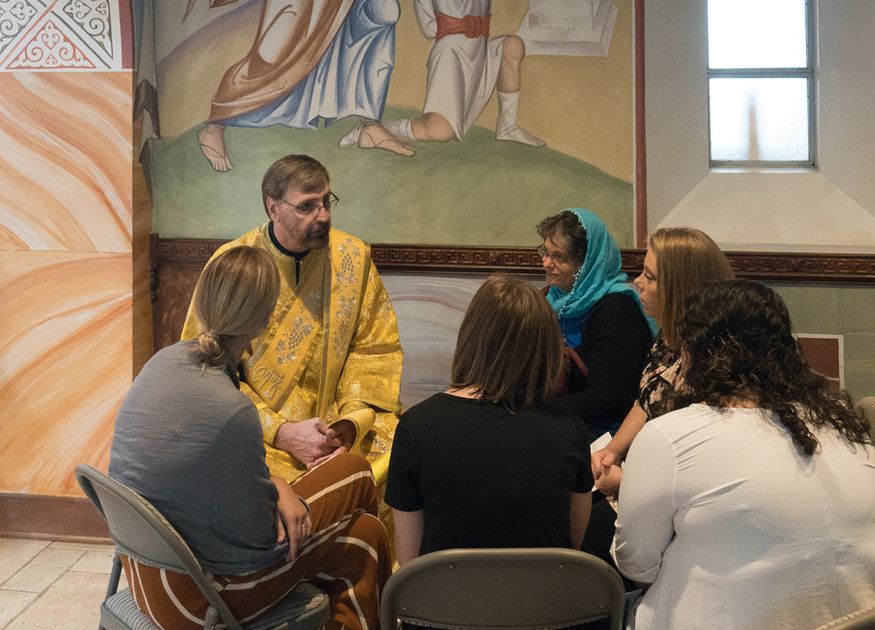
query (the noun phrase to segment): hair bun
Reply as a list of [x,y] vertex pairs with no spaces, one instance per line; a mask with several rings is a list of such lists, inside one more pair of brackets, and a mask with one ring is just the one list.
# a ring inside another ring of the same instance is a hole
[[212,331],[201,331],[198,336],[198,345],[205,358],[206,356],[211,364],[225,353],[220,341],[219,335]]

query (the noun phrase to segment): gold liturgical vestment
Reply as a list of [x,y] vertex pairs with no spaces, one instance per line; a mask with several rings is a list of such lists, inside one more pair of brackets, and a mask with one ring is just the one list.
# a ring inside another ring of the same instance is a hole
[[[263,428],[267,463],[272,473],[291,481],[304,472],[306,468],[286,452],[273,447],[277,431],[284,422],[296,422],[319,416],[327,425],[340,419],[350,419],[357,427],[356,451],[372,461],[390,450],[391,441],[401,408],[399,400],[402,356],[394,311],[378,273],[370,258],[370,248],[363,241],[336,229],[331,229],[328,247],[309,252],[301,261],[299,281],[296,286],[295,260],[274,247],[265,224],[220,247],[214,256],[233,246],[248,245],[265,249],[274,259],[281,276],[280,297],[265,332],[252,342],[251,351],[244,354],[241,390],[250,397],[258,409]],[[190,306],[182,334],[183,339],[196,338],[199,326]]]

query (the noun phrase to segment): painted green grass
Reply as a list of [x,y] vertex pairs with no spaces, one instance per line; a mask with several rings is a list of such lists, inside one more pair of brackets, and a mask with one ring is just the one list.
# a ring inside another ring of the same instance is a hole
[[[346,119],[319,131],[294,129],[278,126],[259,129],[227,128],[226,139],[235,169],[227,173],[214,172],[198,149],[194,129],[176,138],[154,142],[153,185],[155,200],[153,230],[165,237],[233,238],[266,220],[260,198],[260,182],[265,169],[274,159],[288,153],[307,153],[317,158],[330,168],[332,187],[341,200],[333,215],[333,224],[371,242],[418,243],[468,245],[534,245],[539,241],[533,226],[542,218],[565,207],[587,207],[602,215],[621,247],[632,246],[633,204],[632,186],[581,161],[546,147],[538,149],[510,142],[497,142],[492,131],[475,126],[462,142],[416,144],[417,155],[409,159],[384,151],[337,147],[338,140],[356,121]],[[386,119],[415,115],[411,111],[389,110]]]

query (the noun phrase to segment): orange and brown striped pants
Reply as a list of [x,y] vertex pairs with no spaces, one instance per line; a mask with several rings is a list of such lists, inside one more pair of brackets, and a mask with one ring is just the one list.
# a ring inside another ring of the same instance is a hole
[[[291,484],[297,495],[305,499],[311,507],[312,533],[293,562],[284,561],[245,575],[212,575],[212,580],[222,598],[239,621],[246,623],[267,611],[302,581],[313,583],[329,595],[331,617],[327,628],[347,627],[357,630],[379,630],[378,614],[381,590],[391,573],[391,561],[386,529],[377,516],[378,495],[368,463],[364,459],[342,453],[308,472]],[[208,604],[193,581],[187,575],[151,567],[123,555],[122,560],[126,576],[137,604],[158,625],[167,630],[202,629]]]

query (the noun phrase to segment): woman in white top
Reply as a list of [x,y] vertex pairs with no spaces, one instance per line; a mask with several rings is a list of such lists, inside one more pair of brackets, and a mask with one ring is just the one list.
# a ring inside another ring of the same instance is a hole
[[739,280],[711,284],[690,297],[679,331],[684,363],[686,391],[673,412],[650,421],[636,437],[626,458],[613,553],[621,572],[637,582],[650,585],[634,610],[634,628],[811,628],[874,603],[875,591],[875,456],[867,420],[854,413],[847,394],[830,394],[824,378],[809,368],[791,332],[790,319],[783,301],[773,290],[756,282]]

